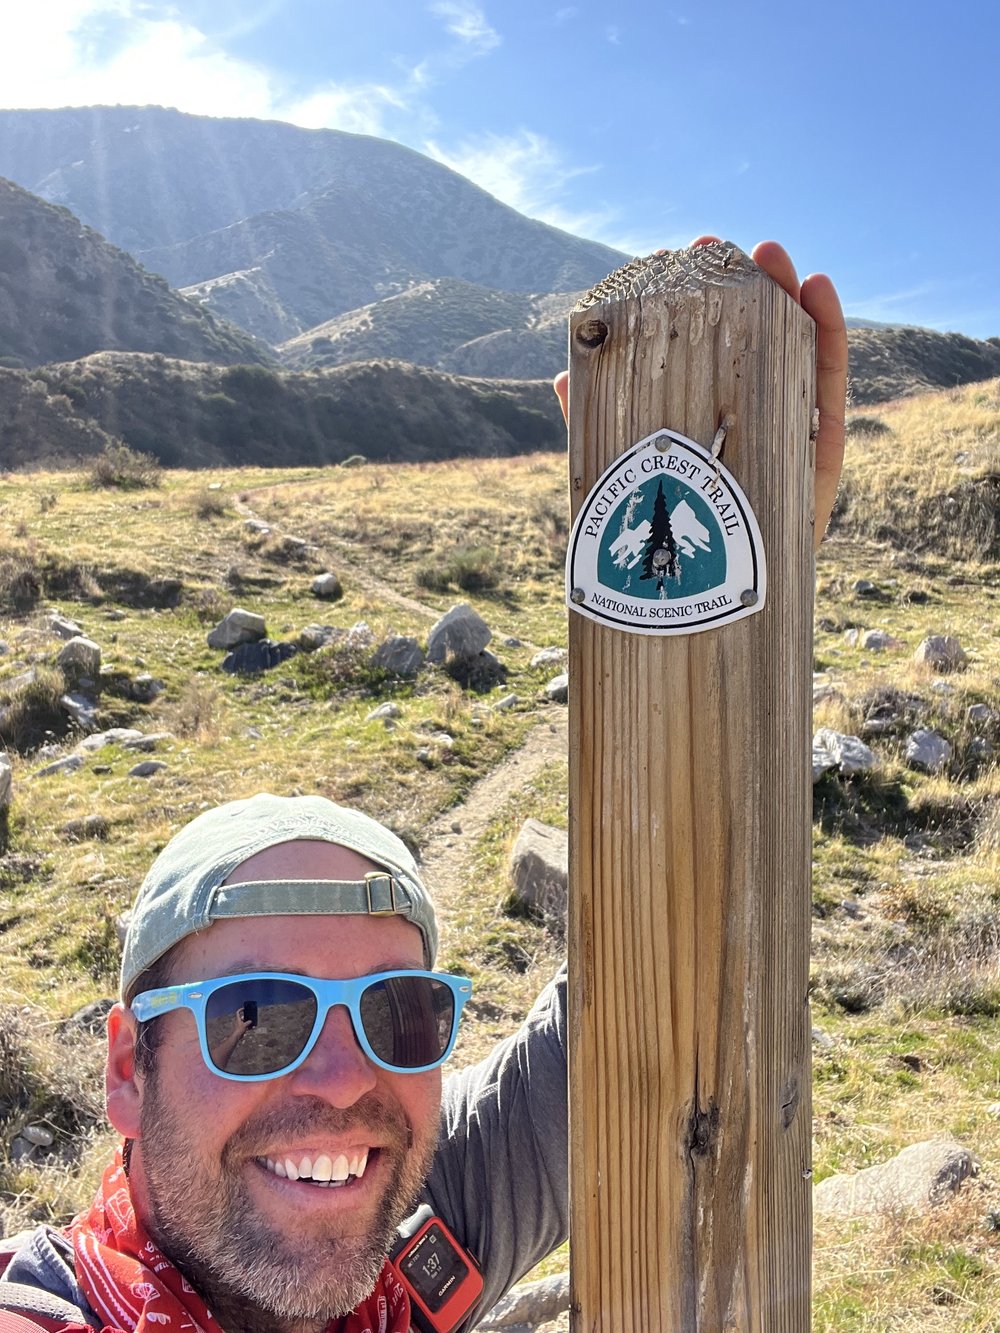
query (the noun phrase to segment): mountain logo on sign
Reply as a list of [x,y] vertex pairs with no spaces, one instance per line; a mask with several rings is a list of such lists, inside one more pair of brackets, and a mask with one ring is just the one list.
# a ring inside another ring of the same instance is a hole
[[598,560],[598,573],[602,586],[643,599],[671,600],[709,591],[725,582],[727,569],[726,550],[722,532],[706,500],[682,480],[659,476],[636,484],[607,523]]

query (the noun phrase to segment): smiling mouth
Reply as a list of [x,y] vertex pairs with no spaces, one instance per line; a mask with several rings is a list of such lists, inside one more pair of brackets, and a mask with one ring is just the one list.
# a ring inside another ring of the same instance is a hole
[[334,1157],[324,1153],[313,1158],[304,1154],[289,1155],[281,1158],[257,1158],[258,1163],[270,1173],[284,1179],[299,1181],[323,1188],[339,1188],[359,1180],[363,1176],[368,1164],[370,1149],[348,1157],[345,1153]]

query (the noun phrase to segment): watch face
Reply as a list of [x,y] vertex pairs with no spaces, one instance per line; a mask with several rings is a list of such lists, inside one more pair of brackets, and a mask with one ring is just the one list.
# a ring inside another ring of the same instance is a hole
[[437,1224],[433,1222],[406,1255],[399,1267],[430,1311],[437,1312],[452,1294],[456,1285],[466,1274],[467,1270],[456,1250]]

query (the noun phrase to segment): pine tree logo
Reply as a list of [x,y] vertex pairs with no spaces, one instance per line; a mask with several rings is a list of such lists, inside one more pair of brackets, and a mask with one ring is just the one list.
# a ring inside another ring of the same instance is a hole
[[657,591],[662,592],[666,578],[679,584],[681,580],[680,561],[672,530],[671,521],[665,498],[662,479],[660,479],[654,503],[650,534],[647,538],[642,559],[642,570],[639,577],[644,580],[655,579]]

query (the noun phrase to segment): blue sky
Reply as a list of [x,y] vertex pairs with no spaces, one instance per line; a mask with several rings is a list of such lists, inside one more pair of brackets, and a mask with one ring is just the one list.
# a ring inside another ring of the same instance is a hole
[[441,159],[524,213],[633,252],[683,245],[702,231],[715,232],[745,247],[771,236],[788,246],[802,273],[821,268],[835,277],[849,315],[1000,337],[1000,291],[995,254],[1000,234],[1000,73],[1000,5],[994,0],[840,0],[836,3],[716,0],[578,0],[173,0],[31,0],[5,9],[0,57],[0,101],[10,107],[156,102],[203,114],[269,117],[389,137]]

